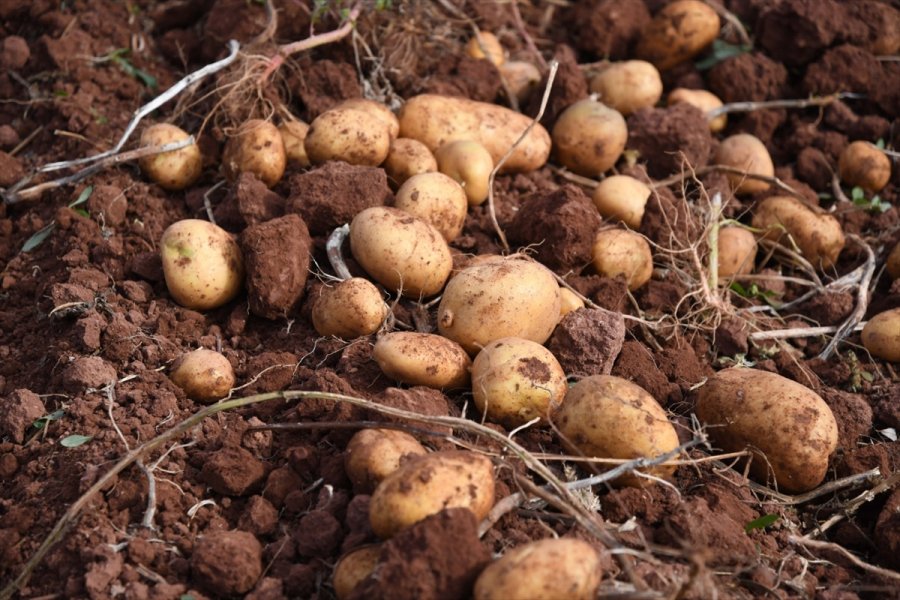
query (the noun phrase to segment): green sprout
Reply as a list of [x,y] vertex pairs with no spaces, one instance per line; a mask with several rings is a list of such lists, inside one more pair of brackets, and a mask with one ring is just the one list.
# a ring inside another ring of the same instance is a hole
[[857,186],[852,188],[851,193],[851,200],[854,205],[870,212],[884,213],[891,208],[891,204],[880,199],[879,195],[874,195],[871,199],[867,199],[864,191],[861,187]]

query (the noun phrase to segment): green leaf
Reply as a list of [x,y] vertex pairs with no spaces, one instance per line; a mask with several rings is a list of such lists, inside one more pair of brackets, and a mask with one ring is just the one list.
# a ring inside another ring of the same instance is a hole
[[875,145],[878,149],[883,150],[885,149],[885,142],[883,138],[879,138],[876,142]]
[[87,436],[79,434],[72,434],[60,440],[60,444],[64,447],[69,448],[75,448],[80,446],[92,440],[94,436]]
[[195,600],[193,596],[190,594],[182,594],[179,598],[179,600]]
[[874,375],[871,373],[867,371],[860,371],[860,374],[861,378],[870,383],[874,381]]
[[851,197],[854,202],[857,202],[861,200],[865,202],[865,194],[863,189],[858,186],[854,186],[851,191]]
[[93,186],[88,186],[80,193],[77,199],[68,205],[69,208],[73,208],[82,204],[86,202],[92,194],[93,190]]
[[23,245],[20,252],[30,252],[39,246],[49,237],[56,225],[55,220],[33,234]]
[[37,419],[32,423],[33,427],[39,430],[44,428],[48,424],[53,421],[61,419],[65,414],[64,410],[60,409],[52,413],[43,416]]
[[87,210],[79,208],[75,208],[74,211],[75,212],[81,216],[87,218],[91,217],[90,216]]
[[740,283],[735,281],[730,284],[730,289],[742,297],[746,298],[750,298],[750,294]]
[[701,71],[710,69],[717,64],[727,59],[750,51],[752,47],[733,44],[718,39],[713,42],[710,55],[699,61],[695,62],[695,67]]
[[764,529],[775,523],[781,517],[776,514],[766,514],[750,522],[745,525],[745,532],[748,533],[756,529]]

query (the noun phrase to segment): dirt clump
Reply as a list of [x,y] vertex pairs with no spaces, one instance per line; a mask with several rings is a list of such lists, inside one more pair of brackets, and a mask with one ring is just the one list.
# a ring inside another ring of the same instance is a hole
[[547,347],[557,359],[568,376],[584,377],[602,374],[610,375],[614,363],[622,347],[625,337],[625,321],[621,314],[593,308],[583,308],[566,314],[556,328],[547,343]]
[[712,140],[704,113],[697,108],[686,103],[679,103],[667,108],[642,108],[627,118],[628,135],[627,148],[639,151],[640,163],[645,164],[650,177],[663,178],[688,168],[699,168],[705,166],[708,162],[712,148]]
[[251,590],[262,573],[262,547],[256,537],[246,531],[220,531],[205,535],[199,539],[194,548],[190,563],[192,576],[194,580],[210,593],[216,596],[228,596],[246,593]]

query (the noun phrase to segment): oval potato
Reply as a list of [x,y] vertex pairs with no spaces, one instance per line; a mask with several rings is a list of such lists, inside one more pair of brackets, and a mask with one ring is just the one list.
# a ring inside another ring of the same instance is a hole
[[374,571],[379,559],[381,551],[381,544],[371,544],[351,551],[340,558],[334,569],[332,581],[337,600],[345,600],[349,598],[356,587]]
[[204,348],[200,348],[182,355],[171,365],[170,377],[171,381],[185,392],[189,399],[204,403],[211,403],[228,396],[235,383],[235,375],[231,364],[226,357],[218,352]]
[[715,163],[739,169],[741,173],[726,173],[729,182],[736,195],[749,195],[769,190],[770,184],[766,181],[748,177],[744,174],[762,175],[768,177],[774,177],[774,165],[766,147],[759,139],[750,134],[743,133],[730,136],[721,142],[716,151]]
[[473,58],[488,60],[496,66],[500,66],[504,64],[505,60],[505,56],[503,47],[497,37],[491,32],[478,30],[469,40],[465,46],[465,50],[466,54]]
[[[196,142],[177,150],[141,157],[138,161],[142,171],[152,180],[166,190],[175,191],[182,190],[196,182],[200,177],[202,170],[202,155]],[[160,123],[149,126],[143,131],[140,141],[140,147],[163,145],[187,139],[190,134],[175,125]]]
[[614,62],[592,77],[590,81],[590,91],[598,95],[598,99],[604,104],[616,110],[624,116],[628,116],[640,108],[655,106],[662,96],[663,85],[659,72],[651,63],[640,60],[631,60],[620,62]]
[[240,126],[235,135],[227,140],[223,151],[222,166],[226,178],[233,183],[242,172],[250,172],[257,176],[264,184],[271,188],[281,179],[285,171],[287,159],[282,135],[275,125],[267,121],[259,119],[250,119]]
[[885,262],[885,266],[888,273],[892,279],[896,279],[900,278],[900,243],[896,243],[890,252]]
[[295,164],[301,167],[309,167],[311,163],[305,149],[305,140],[309,127],[308,123],[298,120],[292,120],[283,122],[278,128],[283,140],[287,161]]
[[624,277],[630,290],[638,289],[651,279],[653,268],[653,258],[649,244],[643,236],[635,232],[616,228],[602,230],[596,234],[592,252],[592,257],[593,264],[598,273],[606,277],[613,278],[620,276]]
[[437,171],[437,162],[432,153],[422,142],[409,138],[396,138],[391,144],[388,156],[382,166],[390,179],[397,185],[401,185],[412,176],[424,173]]
[[352,483],[356,493],[370,494],[377,486],[382,481],[399,467],[404,457],[426,455],[427,451],[414,437],[405,432],[392,429],[361,429],[351,438],[347,446],[344,457],[345,472]]
[[464,227],[468,206],[466,191],[453,178],[440,172],[418,174],[412,176],[399,188],[395,196],[394,206],[418,217],[433,225],[442,235],[449,242],[458,237]]
[[838,168],[841,181],[850,186],[858,186],[871,192],[877,192],[884,188],[890,180],[891,174],[891,162],[888,156],[871,143],[864,141],[856,141],[847,145],[842,151],[839,157]]
[[388,314],[388,308],[376,286],[364,278],[355,277],[338,283],[332,287],[324,286],[320,287],[318,297],[314,300],[311,313],[313,326],[321,336],[333,336],[345,339],[351,339],[375,333],[380,328]]
[[712,7],[699,0],[676,0],[663,7],[643,30],[637,44],[636,51],[637,56],[652,63],[660,70],[666,70],[694,57],[705,49],[718,37],[720,26],[719,16]]
[[379,102],[373,100],[362,98],[353,98],[344,100],[330,110],[347,108],[368,113],[384,124],[388,131],[389,136],[392,141],[396,139],[399,135],[399,120],[389,107]]
[[560,287],[561,306],[560,311],[560,318],[571,312],[585,307],[584,301],[577,295],[566,287]]
[[736,226],[728,226],[720,229],[718,233],[718,274],[720,278],[726,279],[738,275],[751,274],[755,265],[755,259],[757,251],[757,243],[755,235],[744,227]]
[[472,363],[466,351],[458,344],[442,336],[426,333],[404,332],[391,332],[380,337],[373,350],[373,357],[385,374],[398,381],[411,385],[420,385],[440,389],[449,389],[466,387],[469,380],[469,369]]
[[555,123],[552,130],[553,151],[558,161],[564,166],[575,173],[590,177],[595,177],[611,168],[618,160],[625,148],[628,135],[626,121],[619,112],[590,98],[575,103],[564,110]]
[[766,232],[762,237],[779,241],[786,232],[791,236],[804,257],[815,266],[822,269],[830,268],[836,261],[845,244],[845,236],[838,220],[830,214],[817,212],[795,198],[788,196],[770,196],[762,201],[756,206],[752,219],[752,227]]
[[340,160],[354,165],[369,166],[379,166],[388,156],[391,141],[388,127],[382,118],[366,111],[352,108],[336,108],[321,114],[311,123],[304,143],[307,154],[312,164],[320,164],[330,160]]
[[476,206],[481,204],[488,198],[490,175],[494,167],[493,159],[485,147],[476,141],[468,140],[456,140],[443,145],[436,150],[435,155],[439,171],[453,179],[463,187],[469,206]]
[[515,97],[520,104],[525,103],[529,98],[541,80],[541,74],[538,68],[531,63],[523,61],[511,61],[501,64],[499,69],[510,91]]
[[592,199],[599,212],[604,219],[619,219],[631,229],[639,230],[647,202],[652,192],[650,187],[638,179],[625,175],[615,175],[602,179],[592,193]]
[[[667,98],[667,105],[671,106],[678,103],[683,102],[687,103],[696,107],[707,114],[711,111],[723,106],[722,101],[714,94],[706,90],[700,89],[676,88],[670,92]],[[718,132],[723,130],[727,124],[727,114],[723,113],[709,121],[709,127],[711,132]]]
[[900,310],[896,308],[879,313],[871,318],[864,327],[861,334],[862,343],[866,349],[872,356],[892,362],[900,362]]

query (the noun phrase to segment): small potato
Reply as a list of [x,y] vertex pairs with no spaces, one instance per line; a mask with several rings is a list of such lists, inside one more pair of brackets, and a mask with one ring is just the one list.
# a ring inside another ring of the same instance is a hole
[[614,62],[598,73],[590,81],[590,91],[599,95],[598,99],[604,104],[627,116],[641,108],[655,106],[662,96],[663,86],[659,71],[649,62],[638,60],[631,60],[620,62]]
[[274,186],[283,176],[287,161],[283,137],[277,127],[271,123],[260,119],[252,119],[241,125],[236,134],[227,140],[223,153],[222,167],[227,180],[234,182],[241,172],[251,172],[269,187]]
[[652,192],[649,186],[637,179],[624,175],[614,175],[601,180],[593,192],[592,199],[599,212],[604,219],[619,219],[630,228],[636,230],[640,228],[646,204]]
[[774,177],[774,165],[766,147],[759,139],[750,134],[735,134],[722,141],[716,152],[715,163],[739,169],[742,173],[725,173],[736,195],[749,195],[765,191],[771,186],[767,181],[746,177],[744,173]]
[[420,385],[440,389],[450,389],[467,387],[469,379],[469,369],[472,363],[468,355],[460,345],[442,336],[424,333],[404,332],[392,332],[384,335],[376,342],[373,352],[373,357],[385,374],[398,381],[411,385]]
[[536,418],[546,422],[549,411],[563,401],[567,388],[566,376],[558,361],[550,351],[536,342],[519,338],[501,338],[490,343],[479,352],[472,366],[472,390],[476,406],[491,421],[499,423],[511,430]]
[[831,409],[815,392],[796,382],[771,372],[737,367],[720,371],[700,389],[696,409],[697,416],[708,426],[706,430],[714,443],[728,452],[750,449],[754,454],[750,472],[760,481],[767,482],[772,472],[780,490],[789,493],[801,493],[817,487],[826,475],[830,455],[837,448],[838,436],[837,424]]
[[756,206],[752,220],[752,227],[768,232],[762,237],[769,239],[780,240],[786,233],[790,235],[804,257],[815,266],[824,269],[831,267],[837,259],[845,244],[845,236],[838,220],[830,214],[817,212],[795,198],[788,196],[772,196],[765,199]]
[[377,486],[382,481],[399,467],[404,457],[426,455],[427,451],[414,437],[407,433],[392,429],[364,429],[354,434],[347,446],[344,458],[345,472],[352,483],[356,493],[370,494]]
[[170,375],[171,381],[185,392],[188,397],[194,401],[209,404],[227,396],[235,384],[235,375],[231,364],[228,359],[218,352],[204,348],[200,348],[191,352],[183,354],[172,364]]
[[[622,459],[651,458],[673,451],[680,444],[675,429],[663,409],[647,391],[630,381],[610,375],[595,375],[582,379],[569,388],[565,400],[552,415],[553,422],[558,428],[564,444],[574,452],[589,457]],[[631,473],[612,480],[615,484],[636,487],[648,485],[653,481]],[[655,466],[643,471],[656,477],[669,478],[675,470],[675,466]]]
[[[152,180],[166,190],[175,191],[184,189],[196,182],[200,177],[202,170],[202,156],[199,148],[195,142],[181,149],[143,157],[139,159],[139,164],[143,172]],[[163,145],[187,139],[189,134],[175,125],[160,123],[149,126],[141,135],[140,147]]]
[[172,224],[164,231],[160,244],[160,250],[165,281],[170,294],[179,305],[196,310],[209,310],[226,304],[238,294],[243,284],[244,276],[243,258],[238,244],[227,231],[207,221],[195,219],[185,219]]
[[432,153],[427,146],[416,140],[409,138],[396,138],[391,144],[388,156],[382,166],[390,179],[397,185],[401,185],[412,176],[425,173],[438,171],[437,162]]
[[626,280],[629,290],[637,289],[646,283],[652,277],[653,263],[652,253],[648,243],[644,237],[635,232],[619,229],[606,229],[597,233],[593,247],[593,264],[598,273],[606,277],[613,278],[622,275]]
[[844,184],[851,186],[858,186],[870,192],[877,192],[884,188],[890,180],[891,172],[891,162],[887,155],[870,143],[863,141],[857,141],[851,143],[844,148],[839,157],[838,167],[841,180]]
[[[694,106],[707,114],[714,109],[720,108],[723,104],[721,100],[714,94],[706,90],[699,89],[677,88],[669,93],[667,100],[667,105],[671,106],[680,102],[684,102]],[[710,131],[715,133],[723,130],[727,124],[727,114],[721,114],[709,121]]]
[[512,599],[553,600],[564,598],[568,600],[592,600],[596,597],[603,573],[600,558],[596,550],[585,541],[574,538],[550,538],[517,546],[486,567],[476,581],[474,591],[474,600],[508,600]]
[[516,97],[517,101],[521,104],[527,101],[542,79],[539,69],[531,63],[523,61],[510,61],[498,66],[502,76],[506,82],[510,92]]
[[320,164],[330,160],[340,160],[354,165],[369,166],[378,166],[387,158],[390,147],[390,136],[388,127],[382,118],[366,111],[350,108],[336,108],[321,114],[312,121],[304,143],[309,158],[312,164]]
[[286,158],[288,162],[296,164],[301,167],[309,167],[311,163],[307,155],[304,143],[309,127],[305,122],[297,120],[285,121],[279,128],[285,147]]
[[893,309],[879,313],[871,318],[864,327],[861,334],[862,343],[868,352],[875,357],[892,362],[900,362],[900,309]]
[[377,287],[366,279],[356,277],[341,282],[331,287],[324,286],[319,289],[319,295],[315,300],[312,307],[312,320],[314,328],[322,336],[334,336],[347,340],[376,333],[387,317],[388,309]]
[[466,192],[455,179],[439,172],[414,175],[403,184],[396,193],[394,206],[418,217],[433,225],[442,235],[449,242],[458,237],[464,227],[468,206]]
[[396,115],[385,105],[377,101],[361,98],[353,98],[342,101],[331,110],[347,108],[362,111],[368,113],[379,120],[387,127],[389,136],[392,141],[396,139],[399,135],[399,121]]
[[561,306],[560,311],[560,318],[571,312],[585,307],[584,302],[573,292],[567,288],[563,287],[560,287]]
[[619,112],[599,102],[589,99],[585,99],[571,105],[559,116],[552,130],[553,151],[561,165],[578,174],[590,177],[595,177],[611,168],[618,160],[625,148],[628,134],[625,120]]
[[359,264],[377,281],[392,291],[402,291],[403,295],[411,297],[431,296],[440,292],[446,282],[452,268],[452,257],[449,247],[439,231],[423,220],[397,208],[387,207],[371,207],[358,213],[351,222],[349,235],[352,254]]
[[493,33],[485,31],[477,31],[475,35],[468,41],[465,47],[465,51],[468,56],[478,59],[487,59],[498,67],[504,64],[505,60],[504,50],[499,40]]
[[485,518],[494,504],[495,492],[495,482],[491,460],[484,455],[466,451],[443,451],[430,453],[407,461],[378,485],[370,499],[370,522],[373,530],[381,539],[388,539],[400,531],[422,520],[447,508],[467,508],[473,512],[478,522]]
[[332,579],[336,600],[345,600],[350,597],[355,588],[373,572],[378,562],[381,551],[381,544],[372,544],[355,549],[341,557],[335,566]]
[[893,280],[900,278],[900,243],[897,243],[890,252],[885,262],[885,266],[888,273]]
[[755,265],[755,258],[757,251],[757,243],[754,234],[744,227],[736,226],[728,226],[720,229],[718,235],[718,275],[721,281],[736,275],[742,275],[751,273]]
[[490,174],[494,167],[493,159],[487,149],[479,143],[471,140],[458,140],[442,145],[435,153],[439,171],[448,176],[463,186],[469,206],[476,206],[481,204],[488,198]]
[[718,37],[720,26],[719,16],[712,7],[699,0],[677,0],[666,5],[655,15],[650,23],[642,32],[636,48],[636,53],[639,58],[650,61],[660,70],[666,70],[698,55]]

